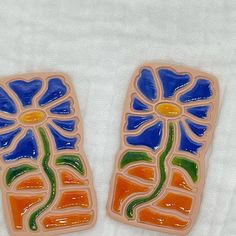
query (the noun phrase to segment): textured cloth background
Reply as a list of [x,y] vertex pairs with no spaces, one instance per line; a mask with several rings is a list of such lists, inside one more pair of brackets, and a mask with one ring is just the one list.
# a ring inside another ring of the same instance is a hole
[[[85,147],[93,172],[95,186],[97,193],[99,213],[96,226],[91,230],[69,235],[94,236],[158,236],[163,234],[129,226],[116,222],[107,217],[105,210],[110,179],[116,153],[119,147],[120,137],[120,126],[124,100],[128,85],[135,68],[144,62],[159,60],[192,66],[213,74],[219,78],[222,102],[211,155],[209,161],[207,178],[201,210],[197,223],[192,231],[190,236],[230,236],[236,235],[236,83],[236,0],[175,0],[169,1],[155,0],[151,1],[147,0],[95,1],[87,0],[44,1],[36,0],[22,1],[0,0],[0,77],[8,76],[17,73],[44,71],[61,71],[70,75],[76,88],[84,124]],[[2,213],[0,203],[0,236],[8,236]]]

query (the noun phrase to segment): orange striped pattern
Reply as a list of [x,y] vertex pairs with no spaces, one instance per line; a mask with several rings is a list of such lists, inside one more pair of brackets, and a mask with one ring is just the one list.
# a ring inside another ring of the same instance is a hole
[[145,166],[134,166],[136,167],[132,167],[128,169],[128,174],[133,176],[138,177],[144,180],[153,181],[155,176],[154,175],[154,169],[153,167]]
[[74,227],[80,225],[84,225],[90,223],[92,218],[92,214],[88,213],[84,213],[79,214],[71,214],[55,215],[51,215],[44,218],[43,223],[44,227],[47,229],[51,229],[69,227],[69,226]]
[[36,176],[32,176],[34,177],[31,177],[21,181],[17,186],[17,190],[36,189],[44,189],[44,183],[42,179],[42,178]]
[[85,183],[85,181],[81,180],[76,176],[70,172],[68,171],[63,171],[61,174],[61,178],[63,186],[64,185],[84,185]]
[[86,191],[68,191],[63,193],[58,205],[57,208],[60,209],[73,207],[77,207],[88,208],[89,206],[89,199],[88,195]]
[[175,187],[190,191],[193,189],[187,184],[187,182],[184,177],[183,174],[182,174],[179,172],[174,172],[173,175],[171,185]]
[[41,196],[12,196],[14,195],[10,196],[9,197],[11,207],[13,220],[15,227],[17,230],[21,230],[23,227],[23,217],[28,211],[32,206],[42,201],[43,197]]
[[187,227],[189,223],[188,221],[180,219],[180,218],[173,216],[168,214],[160,213],[156,210],[152,208],[148,207],[149,208],[145,208],[140,211],[138,217],[141,222],[150,224],[154,225],[159,226],[169,227],[175,229],[183,229]]
[[167,209],[179,211],[181,213],[185,214],[189,214],[191,210],[192,206],[192,198],[182,194],[178,194],[170,192],[162,199],[156,204],[160,207],[162,207]]
[[129,180],[128,180],[121,176],[118,176],[117,179],[115,192],[115,196],[113,204],[113,208],[116,212],[120,212],[122,203],[126,200],[125,199],[134,193],[146,192],[150,189],[144,185],[138,184]]

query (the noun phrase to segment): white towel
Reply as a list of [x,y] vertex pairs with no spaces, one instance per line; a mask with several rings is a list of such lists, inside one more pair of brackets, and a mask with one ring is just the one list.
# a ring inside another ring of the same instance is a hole
[[[202,205],[198,220],[190,235],[195,236],[236,236],[236,1],[232,0],[152,0],[110,0],[66,0],[62,1],[36,0],[0,0],[0,77],[31,71],[61,71],[69,74],[72,78],[76,88],[84,124],[85,147],[93,172],[94,181],[97,193],[99,211],[97,224],[93,229],[70,235],[91,236],[158,236],[163,234],[122,224],[112,220],[106,214],[106,204],[110,178],[114,163],[116,153],[119,148],[122,110],[126,92],[132,74],[137,66],[147,61],[156,61],[160,60],[194,67],[213,74],[218,77],[220,83],[221,97],[221,107],[218,124],[216,129],[212,152],[209,161],[208,170]],[[8,235],[2,212],[0,209],[0,236]]]

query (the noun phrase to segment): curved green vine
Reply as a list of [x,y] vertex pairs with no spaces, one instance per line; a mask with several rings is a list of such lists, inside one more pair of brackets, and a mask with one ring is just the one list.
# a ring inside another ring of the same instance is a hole
[[174,126],[172,122],[170,122],[168,127],[169,133],[167,144],[165,149],[162,153],[159,159],[160,179],[159,183],[152,193],[148,196],[138,198],[129,203],[126,210],[126,213],[129,219],[134,217],[134,208],[141,204],[148,202],[157,197],[157,196],[161,191],[164,184],[166,180],[165,163],[166,158],[170,151],[173,145],[174,139]]
[[51,205],[55,198],[56,194],[56,180],[55,175],[52,169],[48,165],[51,153],[50,151],[49,142],[48,138],[44,129],[40,127],[39,130],[40,136],[42,140],[44,148],[44,153],[45,151],[44,157],[42,161],[42,164],[44,171],[46,174],[50,182],[51,188],[50,196],[47,202],[42,206],[34,212],[31,215],[29,221],[29,226],[31,230],[36,231],[38,228],[36,220],[39,215],[43,212]]

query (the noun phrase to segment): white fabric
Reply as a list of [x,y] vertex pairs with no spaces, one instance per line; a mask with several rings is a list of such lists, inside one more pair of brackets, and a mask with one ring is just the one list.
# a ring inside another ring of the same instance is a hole
[[[23,73],[31,71],[61,71],[70,75],[74,82],[77,92],[84,124],[85,142],[85,148],[93,171],[94,181],[97,193],[99,213],[96,226],[91,230],[69,235],[94,236],[155,236],[163,234],[129,226],[114,221],[107,217],[105,211],[110,177],[113,168],[115,155],[119,147],[120,137],[120,127],[123,105],[127,88],[132,74],[137,66],[146,61],[162,60],[192,66],[216,75],[220,80],[222,105],[212,151],[209,161],[207,178],[201,210],[197,223],[192,231],[190,236],[230,236],[236,235],[236,128],[235,124],[236,108],[236,0],[174,0],[170,1],[150,0],[93,1],[89,0],[42,1],[38,0],[0,0],[0,76],[2,77],[17,73]],[[0,236],[8,236],[3,216],[0,210]]]

